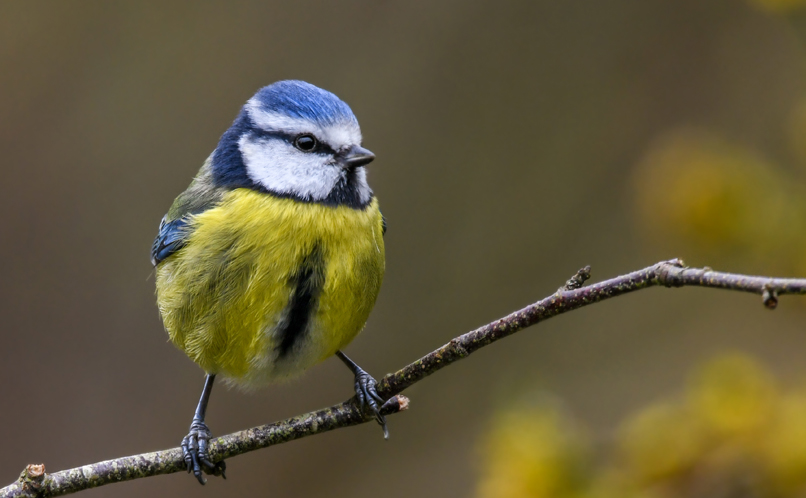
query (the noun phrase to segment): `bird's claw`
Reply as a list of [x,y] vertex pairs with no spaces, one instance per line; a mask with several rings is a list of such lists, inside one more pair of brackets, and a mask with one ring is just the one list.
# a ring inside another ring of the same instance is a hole
[[181,445],[184,460],[188,473],[192,472],[202,485],[206,484],[206,480],[203,476],[203,472],[211,475],[220,476],[226,479],[226,463],[222,460],[214,464],[210,459],[208,451],[208,444],[211,437],[210,430],[202,420],[194,419],[191,425],[188,435],[183,438]]
[[385,418],[381,413],[380,408],[385,401],[377,394],[377,382],[373,377],[363,370],[359,370],[355,377],[355,390],[358,403],[360,409],[363,413],[367,407],[372,411],[378,424],[382,426],[384,435],[384,439],[388,439],[389,435]]

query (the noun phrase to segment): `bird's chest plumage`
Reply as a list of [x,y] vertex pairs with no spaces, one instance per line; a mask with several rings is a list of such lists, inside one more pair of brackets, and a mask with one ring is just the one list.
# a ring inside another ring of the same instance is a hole
[[188,227],[192,232],[185,247],[158,266],[157,288],[160,311],[172,341],[209,372],[221,373],[241,384],[257,385],[293,375],[326,358],[352,340],[362,329],[378,294],[384,270],[384,253],[381,216],[375,199],[364,209],[358,210],[343,206],[334,207],[279,198],[246,189],[238,189],[227,193],[219,205],[194,217]]

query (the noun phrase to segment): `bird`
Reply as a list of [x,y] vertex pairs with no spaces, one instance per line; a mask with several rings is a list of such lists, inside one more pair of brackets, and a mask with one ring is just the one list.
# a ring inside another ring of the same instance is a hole
[[374,415],[388,439],[388,430],[380,409],[384,401],[378,393],[376,380],[341,351],[362,331],[379,293],[385,269],[385,219],[367,179],[366,167],[376,156],[363,146],[361,130],[351,108],[334,94],[304,81],[282,80],[261,88],[244,105],[188,187],[175,200],[161,222],[151,250],[151,263],[155,267],[157,305],[170,341],[205,371],[205,382],[189,430],[181,443],[184,465],[204,485],[204,473],[226,478],[224,461],[213,463],[208,450],[211,433],[204,419],[215,378],[248,390],[292,378],[334,354],[352,371],[358,408]]

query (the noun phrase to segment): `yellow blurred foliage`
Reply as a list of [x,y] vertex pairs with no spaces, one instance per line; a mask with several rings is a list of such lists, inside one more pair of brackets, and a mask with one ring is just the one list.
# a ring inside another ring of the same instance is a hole
[[596,466],[582,432],[556,407],[516,408],[497,416],[483,444],[483,469],[477,492],[478,497],[508,497],[646,498],[746,496],[775,498],[806,497],[806,389],[782,390],[772,376],[751,358],[736,353],[714,359],[695,372],[684,395],[665,399],[642,410],[623,424],[614,446],[603,449]]
[[761,455],[775,492],[781,496],[795,496],[798,492],[806,496],[806,392],[802,391],[789,394],[780,399],[769,428],[762,443],[761,450]]
[[587,449],[580,433],[556,405],[541,405],[516,409],[498,414],[483,444],[483,466],[478,491],[479,498],[524,498],[535,497],[576,496],[584,489],[582,479],[586,473],[582,467],[587,457]]
[[[729,263],[733,259],[756,264],[754,271],[762,270],[806,274],[806,204],[802,185],[783,176],[777,167],[752,150],[729,142],[706,130],[698,129],[683,129],[668,133],[656,140],[636,167],[633,182],[636,204],[637,226],[655,244],[681,252],[681,257],[700,256],[713,264]],[[802,128],[806,131],[806,109]]]
[[689,406],[696,412],[692,416],[703,421],[710,431],[722,437],[742,437],[746,435],[754,436],[769,421],[773,403],[776,397],[776,388],[772,377],[756,363],[746,356],[732,355],[720,358],[704,366],[695,376],[689,391]]
[[748,0],[750,4],[769,12],[781,14],[785,14],[796,10],[806,5],[806,0]]
[[701,422],[690,415],[688,407],[670,403],[662,403],[648,408],[637,416],[622,431],[621,440],[621,450],[624,461],[635,481],[643,484],[661,480],[685,471],[693,466],[702,450],[703,440],[703,428]]

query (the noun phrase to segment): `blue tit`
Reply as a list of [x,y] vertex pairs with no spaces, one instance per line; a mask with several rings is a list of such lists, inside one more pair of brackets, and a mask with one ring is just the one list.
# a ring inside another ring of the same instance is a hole
[[260,89],[245,105],[186,190],[178,196],[161,223],[150,255],[155,269],[158,307],[170,340],[207,373],[205,384],[188,434],[181,443],[186,466],[204,484],[202,473],[224,475],[224,463],[212,464],[207,450],[210,432],[204,420],[212,384],[218,375],[235,385],[252,388],[287,379],[336,354],[354,373],[357,399],[373,411],[387,434],[374,379],[340,351],[362,330],[378,295],[385,268],[384,234],[385,221],[367,181],[365,167],[376,157],[364,147],[358,122],[349,106],[332,93],[301,81],[281,81]]

